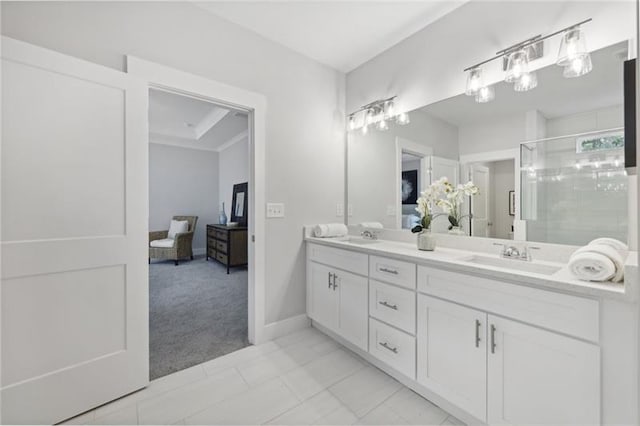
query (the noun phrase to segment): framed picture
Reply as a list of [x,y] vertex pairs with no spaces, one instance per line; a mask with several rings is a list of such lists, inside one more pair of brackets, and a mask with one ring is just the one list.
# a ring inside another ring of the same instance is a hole
[[242,183],[240,184],[235,184],[233,187],[233,191],[231,211],[231,222],[238,222],[240,226],[247,226],[248,210],[248,183]]
[[625,144],[624,133],[623,131],[618,131],[614,132],[608,132],[589,135],[576,138],[576,153],[581,153],[599,151],[617,149],[623,149]]
[[402,174],[401,188],[402,204],[405,205],[417,204],[418,190],[418,170],[410,170],[408,171],[403,171]]
[[509,215],[514,216],[515,216],[515,207],[516,201],[515,196],[515,192],[516,191],[513,190],[509,191]]

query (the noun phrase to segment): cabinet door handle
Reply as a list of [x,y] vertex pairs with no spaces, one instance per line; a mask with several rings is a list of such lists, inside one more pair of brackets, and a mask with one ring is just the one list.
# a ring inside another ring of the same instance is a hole
[[479,348],[479,345],[481,341],[480,334],[480,330],[481,324],[480,320],[475,319],[475,344],[476,348]]
[[338,286],[336,283],[337,278],[338,278],[337,274],[333,274],[333,281],[332,286],[333,284],[333,288],[334,292],[335,290]]
[[377,269],[381,272],[389,273],[391,274],[398,275],[398,271],[393,269],[390,269],[386,267],[381,267]]
[[491,353],[494,354],[495,352],[496,346],[495,335],[496,329],[495,325],[491,324]]
[[392,347],[386,342],[380,342],[379,344],[386,349],[392,352],[397,354],[398,352],[398,351],[397,347]]
[[394,310],[398,310],[398,306],[394,304],[395,305],[390,304],[386,301],[380,301],[379,304],[383,306]]
[[331,288],[332,286],[332,279],[333,273],[329,272],[328,275],[328,288]]

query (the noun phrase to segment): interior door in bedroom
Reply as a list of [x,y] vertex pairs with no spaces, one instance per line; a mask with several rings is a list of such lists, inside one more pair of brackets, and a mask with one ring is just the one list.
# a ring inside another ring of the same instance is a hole
[[147,86],[123,73],[15,40],[2,37],[2,104],[1,223],[2,227],[1,316],[1,375],[2,423],[52,424],[68,418],[143,387],[148,383],[148,300],[147,245],[148,197]]

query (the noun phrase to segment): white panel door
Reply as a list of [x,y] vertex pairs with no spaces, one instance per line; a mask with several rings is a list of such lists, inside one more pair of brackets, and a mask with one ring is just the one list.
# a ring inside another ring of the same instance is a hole
[[364,350],[368,350],[368,278],[343,271],[334,270],[335,277],[334,288],[339,294],[338,311],[338,333],[352,343]]
[[502,424],[587,425],[600,424],[600,351],[598,346],[534,327],[489,315],[488,396],[488,423],[492,425]]
[[56,423],[143,387],[148,383],[148,342],[147,185],[148,162],[146,86],[119,72],[8,38],[2,38],[2,141],[1,186],[2,216],[1,328],[2,338],[2,423]]
[[419,382],[448,400],[469,412],[480,420],[486,421],[486,360],[487,356],[486,331],[486,313],[424,295],[419,295],[418,304],[418,360],[417,377]]
[[308,313],[313,320],[334,331],[337,331],[338,325],[338,295],[333,287],[334,273],[333,269],[314,262],[307,262],[308,276],[308,282],[307,291],[309,292]]
[[[445,176],[454,186],[458,184],[460,171],[458,161],[435,156],[431,156],[430,161],[431,165],[430,169],[431,179],[431,183],[432,183]],[[440,216],[433,221],[431,226],[432,232],[443,233],[449,232],[448,231],[449,222],[446,216]],[[439,207],[434,207],[434,213],[438,214],[443,212]]]
[[471,198],[471,214],[472,212],[471,227],[472,235],[482,237],[490,237],[492,223],[490,217],[490,182],[489,167],[478,165],[471,165],[470,174],[470,178],[479,187],[479,193]]

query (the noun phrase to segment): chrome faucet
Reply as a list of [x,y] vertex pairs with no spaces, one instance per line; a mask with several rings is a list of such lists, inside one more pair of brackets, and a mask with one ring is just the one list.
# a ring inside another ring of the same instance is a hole
[[377,240],[377,232],[367,229],[365,229],[365,230],[361,232],[361,237],[362,235],[363,239],[373,240]]
[[494,245],[503,247],[499,255],[504,258],[517,260],[528,261],[532,261],[531,250],[536,250],[540,248],[538,247],[525,245],[521,250],[516,247],[505,244],[499,243],[493,243]]

